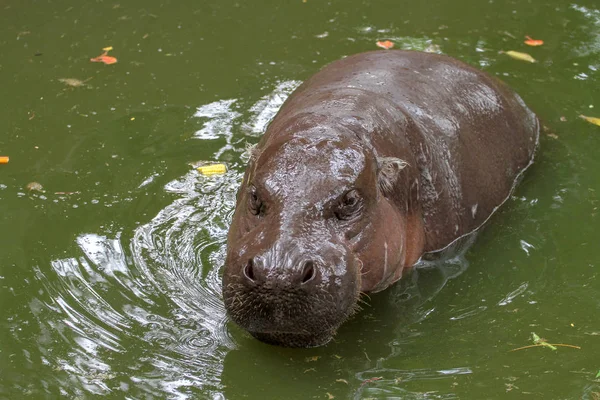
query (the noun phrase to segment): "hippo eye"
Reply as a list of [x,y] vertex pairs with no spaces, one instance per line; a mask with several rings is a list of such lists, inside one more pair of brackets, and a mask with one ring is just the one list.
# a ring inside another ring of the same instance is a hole
[[259,215],[264,207],[263,206],[262,202],[258,196],[256,188],[252,186],[249,193],[248,198],[248,207],[250,212],[254,215]]
[[340,220],[350,220],[358,216],[362,210],[363,202],[359,192],[355,188],[345,193],[340,199],[337,208],[335,212],[336,217]]

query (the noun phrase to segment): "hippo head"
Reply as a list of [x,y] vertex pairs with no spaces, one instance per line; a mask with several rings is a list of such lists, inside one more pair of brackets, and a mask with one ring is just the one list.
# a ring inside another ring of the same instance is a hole
[[328,134],[326,130],[296,133],[284,140],[264,140],[253,152],[237,198],[237,204],[228,236],[227,251],[223,280],[223,296],[228,313],[235,322],[261,341],[291,347],[310,347],[324,344],[332,338],[337,328],[356,310],[360,292],[373,290],[400,277],[398,268],[403,262],[402,237],[397,231],[403,227],[403,220],[386,197],[386,190],[404,165],[397,159],[377,159],[371,149],[361,144],[354,135]]

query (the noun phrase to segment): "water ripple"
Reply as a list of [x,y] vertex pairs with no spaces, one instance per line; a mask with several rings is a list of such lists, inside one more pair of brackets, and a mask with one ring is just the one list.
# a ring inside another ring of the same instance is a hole
[[[142,393],[158,397],[193,398],[199,393],[219,396],[224,356],[233,346],[225,328],[226,316],[221,297],[221,283],[219,271],[225,256],[224,248],[227,229],[234,203],[239,173],[231,171],[221,176],[206,178],[193,171],[167,184],[164,189],[178,197],[150,221],[131,232],[118,232],[112,237],[91,233],[82,233],[74,240],[82,255],[51,260],[52,280],[40,267],[36,268],[36,275],[46,291],[30,302],[30,308],[38,320],[42,331],[39,343],[45,362],[56,371],[59,383],[66,396],[80,396],[84,393],[103,395],[113,392]],[[137,365],[119,364],[118,359],[138,359]],[[57,342],[64,342],[69,350],[63,352],[55,352]]]

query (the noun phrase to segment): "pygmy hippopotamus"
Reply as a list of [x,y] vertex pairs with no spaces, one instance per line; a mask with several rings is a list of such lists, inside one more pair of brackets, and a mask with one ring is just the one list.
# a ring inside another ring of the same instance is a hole
[[539,138],[539,122],[520,97],[500,81],[452,57],[414,51],[374,51],[351,56],[329,64],[297,88],[280,109],[251,155],[239,192],[229,233],[223,279],[224,302],[230,318],[259,340],[284,346],[309,347],[327,343],[341,324],[356,311],[360,293],[381,291],[402,277],[403,270],[414,265],[425,253],[438,251],[482,226],[493,212],[509,197],[520,175],[532,162]]

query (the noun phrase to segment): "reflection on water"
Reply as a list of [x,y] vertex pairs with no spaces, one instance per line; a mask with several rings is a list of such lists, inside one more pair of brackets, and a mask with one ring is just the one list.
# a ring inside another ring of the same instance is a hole
[[[600,10],[587,7],[575,4],[571,4],[572,9],[580,13],[591,23],[585,27],[586,41],[577,50],[578,56],[588,56],[588,55],[600,52]],[[596,71],[595,67],[592,71]]]
[[[168,393],[178,398],[188,398],[191,389],[201,389],[204,394],[218,389],[224,355],[232,345],[225,329],[225,312],[221,300],[219,270],[222,261],[227,222],[232,209],[238,174],[234,172],[208,179],[191,172],[180,179],[169,183],[164,189],[180,196],[161,211],[148,223],[137,228],[130,241],[118,233],[114,238],[93,234],[82,234],[76,239],[82,255],[51,261],[52,270],[59,279],[49,279],[38,269],[38,278],[46,282],[51,301],[34,300],[31,305],[48,340],[40,341],[49,364],[65,374],[67,387],[80,387],[87,392],[103,394],[118,390],[128,393],[145,392],[160,396]],[[137,365],[122,365],[116,362],[122,354],[139,354]],[[54,359],[56,340],[72,349]]]
[[206,118],[207,120],[204,124],[204,126],[194,134],[194,138],[206,140],[207,139],[217,139],[220,137],[230,138],[233,134],[232,129],[233,120],[240,116],[241,114],[232,110],[236,100],[232,99],[227,100],[220,100],[197,108],[194,116],[200,118]]
[[300,81],[291,80],[278,83],[275,89],[269,94],[263,97],[254,105],[249,109],[254,115],[251,122],[245,126],[245,130],[255,135],[259,135],[264,132],[268,124],[277,112],[287,98],[301,83]]
[[249,121],[245,122],[242,119],[243,115],[237,111],[239,107],[235,99],[221,100],[198,107],[194,116],[204,120],[204,126],[193,135],[194,139],[225,139],[226,145],[221,147],[214,155],[214,159],[219,159],[228,151],[238,152],[245,147],[241,144],[246,137],[234,136],[234,132],[241,129],[247,135],[258,136],[262,134],[283,103],[294,89],[301,85],[299,81],[292,80],[288,81],[277,82],[275,88],[268,94],[264,96],[249,108]]

